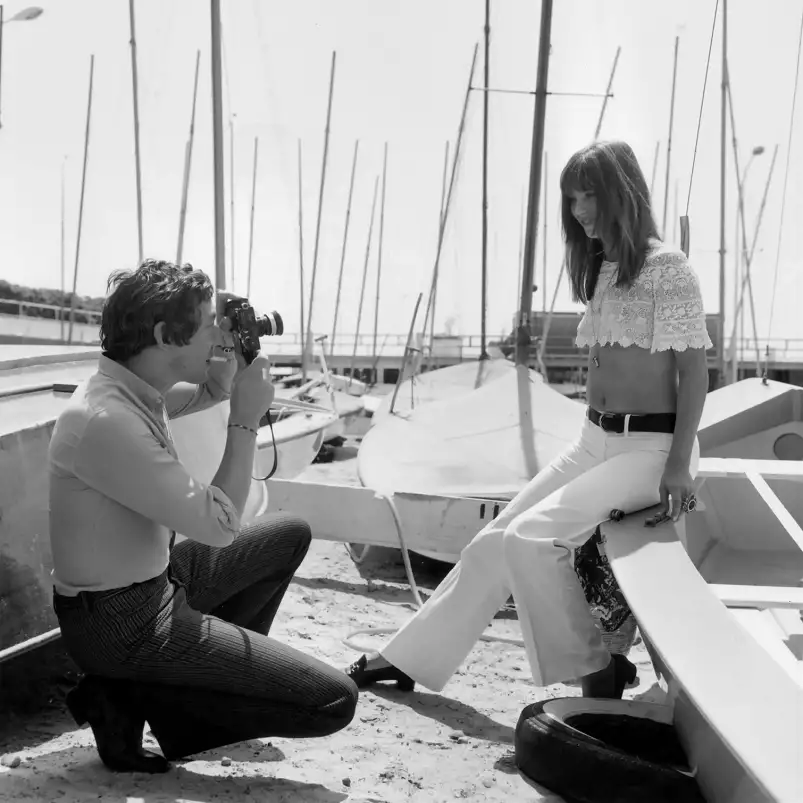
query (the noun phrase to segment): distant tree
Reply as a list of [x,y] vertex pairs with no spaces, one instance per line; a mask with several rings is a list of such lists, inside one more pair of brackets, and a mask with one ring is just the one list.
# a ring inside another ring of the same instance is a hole
[[[18,304],[8,302],[28,302],[34,304],[44,304],[54,306],[69,307],[72,296],[70,292],[62,293],[60,289],[46,288],[33,288],[13,284],[0,278],[0,313],[9,314],[18,314],[19,310]],[[95,319],[77,310],[101,311],[105,297],[92,297],[75,295],[75,323],[91,323]],[[54,319],[58,316],[56,310],[38,307],[26,307],[23,313],[29,316]]]

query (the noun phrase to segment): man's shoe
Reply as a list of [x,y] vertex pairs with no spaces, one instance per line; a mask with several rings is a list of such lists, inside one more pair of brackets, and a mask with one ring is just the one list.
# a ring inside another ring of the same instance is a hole
[[142,772],[152,774],[168,772],[170,763],[162,756],[142,748],[142,737],[145,717],[134,713],[133,706],[126,704],[123,694],[113,688],[114,681],[110,681],[94,676],[86,676],[67,694],[66,702],[71,714],[79,726],[89,723],[93,732],[98,753],[104,764],[110,769],[117,772]]

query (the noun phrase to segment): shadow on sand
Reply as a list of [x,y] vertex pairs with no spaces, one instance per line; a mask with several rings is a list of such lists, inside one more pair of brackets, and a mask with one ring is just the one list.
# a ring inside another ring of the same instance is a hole
[[497,722],[471,706],[441,695],[425,692],[414,692],[410,693],[400,692],[393,687],[376,685],[362,692],[364,694],[369,692],[383,699],[406,705],[420,715],[434,720],[470,738],[501,744],[513,744],[515,732],[514,728]]
[[208,801],[223,800],[269,800],[275,803],[290,802],[340,803],[349,799],[349,795],[319,784],[274,777],[268,772],[255,776],[238,775],[236,767],[227,768],[226,775],[207,775],[194,770],[191,764],[175,764],[168,773],[156,776],[111,773],[102,765],[93,748],[76,747],[62,750],[58,761],[54,762],[51,755],[48,765],[51,771],[38,767],[35,758],[3,774],[3,792],[8,800],[25,799],[34,784],[41,799],[55,800],[64,795],[73,800],[101,799],[108,803],[128,803],[131,799],[145,803],[171,803],[178,800]]

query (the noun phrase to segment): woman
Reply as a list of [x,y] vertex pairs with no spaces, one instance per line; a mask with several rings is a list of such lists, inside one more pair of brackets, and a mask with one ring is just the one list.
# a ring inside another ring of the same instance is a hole
[[658,238],[645,179],[631,148],[623,142],[593,143],[572,156],[561,175],[562,215],[567,261],[574,298],[587,306],[578,329],[576,344],[589,347],[586,419],[576,442],[536,476],[462,552],[461,559],[427,603],[377,655],[360,657],[346,672],[361,688],[380,680],[396,680],[400,688],[412,689],[416,681],[439,692],[470,650],[511,592],[515,599],[525,645],[535,684],[543,686],[580,677],[584,696],[620,698],[626,684],[635,680],[635,666],[620,655],[612,656],[605,647],[573,568],[572,555],[615,508],[629,513],[661,503],[660,513],[645,523],[653,527],[694,508],[693,483],[699,456],[696,434],[709,384],[705,350],[711,347],[698,281],[684,254],[664,247]]

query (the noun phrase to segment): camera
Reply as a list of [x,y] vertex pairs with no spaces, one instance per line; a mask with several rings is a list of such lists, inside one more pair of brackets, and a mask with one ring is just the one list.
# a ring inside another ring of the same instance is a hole
[[225,305],[224,316],[230,320],[232,333],[239,339],[242,353],[247,365],[251,364],[260,351],[260,337],[282,335],[284,330],[282,318],[276,310],[261,316],[256,316],[254,309],[247,299],[231,299]]

